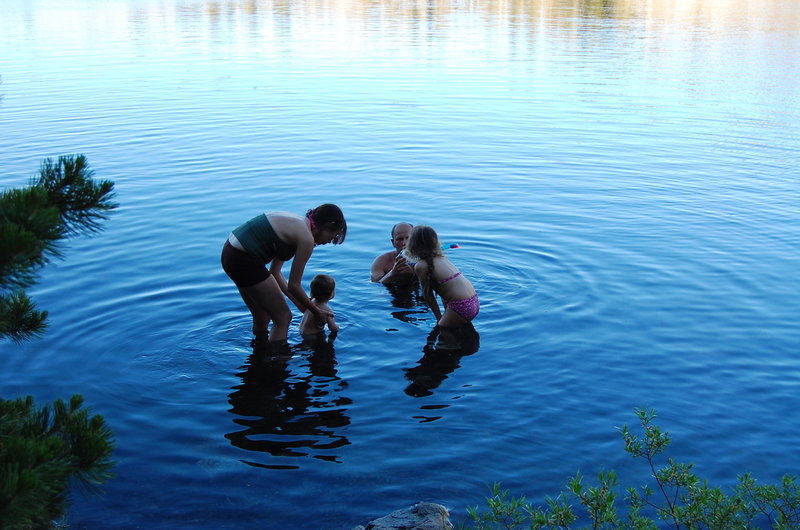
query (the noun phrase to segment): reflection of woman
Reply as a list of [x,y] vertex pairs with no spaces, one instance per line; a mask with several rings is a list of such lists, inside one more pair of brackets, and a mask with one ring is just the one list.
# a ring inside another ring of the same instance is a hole
[[[233,230],[223,248],[221,260],[223,268],[236,285],[253,318],[253,331],[257,339],[266,335],[270,320],[274,323],[268,337],[271,343],[281,343],[286,340],[292,315],[284,297],[288,296],[301,312],[309,311],[320,320],[325,320],[327,316],[307,295],[301,285],[304,270],[315,246],[329,243],[340,244],[344,241],[347,229],[346,222],[340,208],[332,204],[324,204],[310,211],[303,217],[285,212],[272,212],[258,215]],[[282,264],[293,258],[288,283],[282,273]]]
[[[244,450],[267,453],[275,457],[295,457],[310,456],[322,460],[337,462],[340,457],[330,451],[351,444],[339,431],[350,423],[345,406],[351,401],[340,394],[348,385],[338,377],[333,346],[326,342],[313,349],[307,360],[307,366],[285,358],[277,358],[266,351],[260,350],[258,345],[239,376],[242,381],[229,396],[230,412],[238,416],[234,421],[241,429],[226,435],[231,444]],[[263,464],[246,462],[255,466],[279,469],[295,469],[299,466],[280,462]],[[297,373],[296,369],[306,366],[308,373]]]

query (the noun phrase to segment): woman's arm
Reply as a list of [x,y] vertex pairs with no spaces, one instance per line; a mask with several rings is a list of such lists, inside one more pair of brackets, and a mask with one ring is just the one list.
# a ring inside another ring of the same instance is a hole
[[288,293],[288,286],[285,278],[282,272],[282,267],[285,262],[275,257],[270,264],[269,270],[272,275],[276,280],[282,292]]
[[278,259],[279,258],[274,258],[270,265],[270,272],[278,284],[281,290],[301,312],[305,312],[305,307],[301,305],[295,296],[289,292],[287,281],[282,272],[282,267],[285,262]]
[[291,267],[287,287],[287,295],[301,311],[310,310],[319,322],[325,322],[328,316],[326,312],[321,311],[317,305],[308,297],[302,286],[301,282],[305,267],[313,251],[314,246],[313,240],[309,238],[298,243]]

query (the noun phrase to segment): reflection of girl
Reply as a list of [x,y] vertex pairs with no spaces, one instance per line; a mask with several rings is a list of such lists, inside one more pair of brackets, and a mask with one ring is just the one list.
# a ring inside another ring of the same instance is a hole
[[477,331],[470,323],[457,330],[459,348],[448,349],[446,352],[440,351],[442,347],[440,342],[438,348],[433,347],[442,328],[434,328],[427,338],[427,343],[423,348],[423,357],[417,361],[417,366],[402,369],[410,383],[404,391],[408,395],[414,397],[420,397],[432,395],[434,389],[438,388],[455,370],[459,368],[462,357],[476,353],[480,346],[480,338]]
[[[265,336],[270,320],[274,323],[268,337],[271,342],[280,343],[286,340],[292,315],[284,297],[288,296],[301,312],[310,311],[319,321],[325,321],[329,315],[320,309],[307,295],[301,286],[301,282],[305,266],[315,246],[329,243],[340,244],[344,241],[347,229],[346,221],[338,205],[324,204],[310,211],[303,217],[284,212],[272,212],[259,215],[233,230],[223,248],[222,255],[222,266],[226,273],[235,283],[253,318],[253,331],[257,338]],[[282,264],[293,258],[288,283],[283,275]]]
[[[418,225],[413,228],[410,234],[406,250],[417,263],[414,268],[416,274],[422,283],[425,300],[432,310],[441,328],[460,328],[469,323],[479,313],[479,304],[478,297],[471,283],[448,258],[443,255],[437,233],[430,226]],[[434,292],[441,297],[445,310],[441,312]]]

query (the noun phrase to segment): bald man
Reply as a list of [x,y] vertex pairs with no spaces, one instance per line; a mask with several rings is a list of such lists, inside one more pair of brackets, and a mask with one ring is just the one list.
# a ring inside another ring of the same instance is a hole
[[402,254],[408,240],[412,225],[404,222],[400,222],[393,226],[391,233],[391,243],[395,250],[387,252],[378,256],[372,263],[371,272],[371,280],[386,285],[404,281],[411,281],[415,278],[413,269],[406,261]]

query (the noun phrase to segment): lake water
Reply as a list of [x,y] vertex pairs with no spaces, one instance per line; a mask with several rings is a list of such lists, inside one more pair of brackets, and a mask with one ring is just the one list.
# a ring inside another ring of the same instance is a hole
[[[634,407],[653,407],[674,439],[670,456],[697,463],[698,474],[726,487],[747,469],[764,483],[800,472],[800,276],[800,185],[800,4],[791,0],[662,0],[396,1],[4,0],[0,22],[0,186],[23,186],[47,157],[84,152],[97,177],[115,181],[119,206],[99,235],[71,240],[65,258],[46,267],[31,295],[50,315],[47,335],[21,345],[0,343],[0,396],[34,395],[41,402],[80,393],[116,432],[116,475],[100,498],[78,492],[68,520],[73,528],[349,528],[420,500],[440,502],[462,521],[466,506],[480,504],[493,481],[537,501],[558,493],[571,475],[615,468],[624,484],[645,484],[648,470],[624,453],[617,428],[635,422]],[[338,280],[333,308],[343,329],[330,348],[306,349],[292,325],[293,358],[281,363],[252,356],[249,314],[219,264],[219,249],[232,228],[260,212],[279,209],[300,213],[325,201],[340,204],[350,224],[345,245],[318,247],[308,264],[305,281],[323,271]],[[447,252],[482,296],[473,343],[455,355],[438,354],[426,345],[435,321],[417,297],[369,283],[369,263],[389,246],[390,226],[399,220],[433,225],[445,241],[461,245]]]

